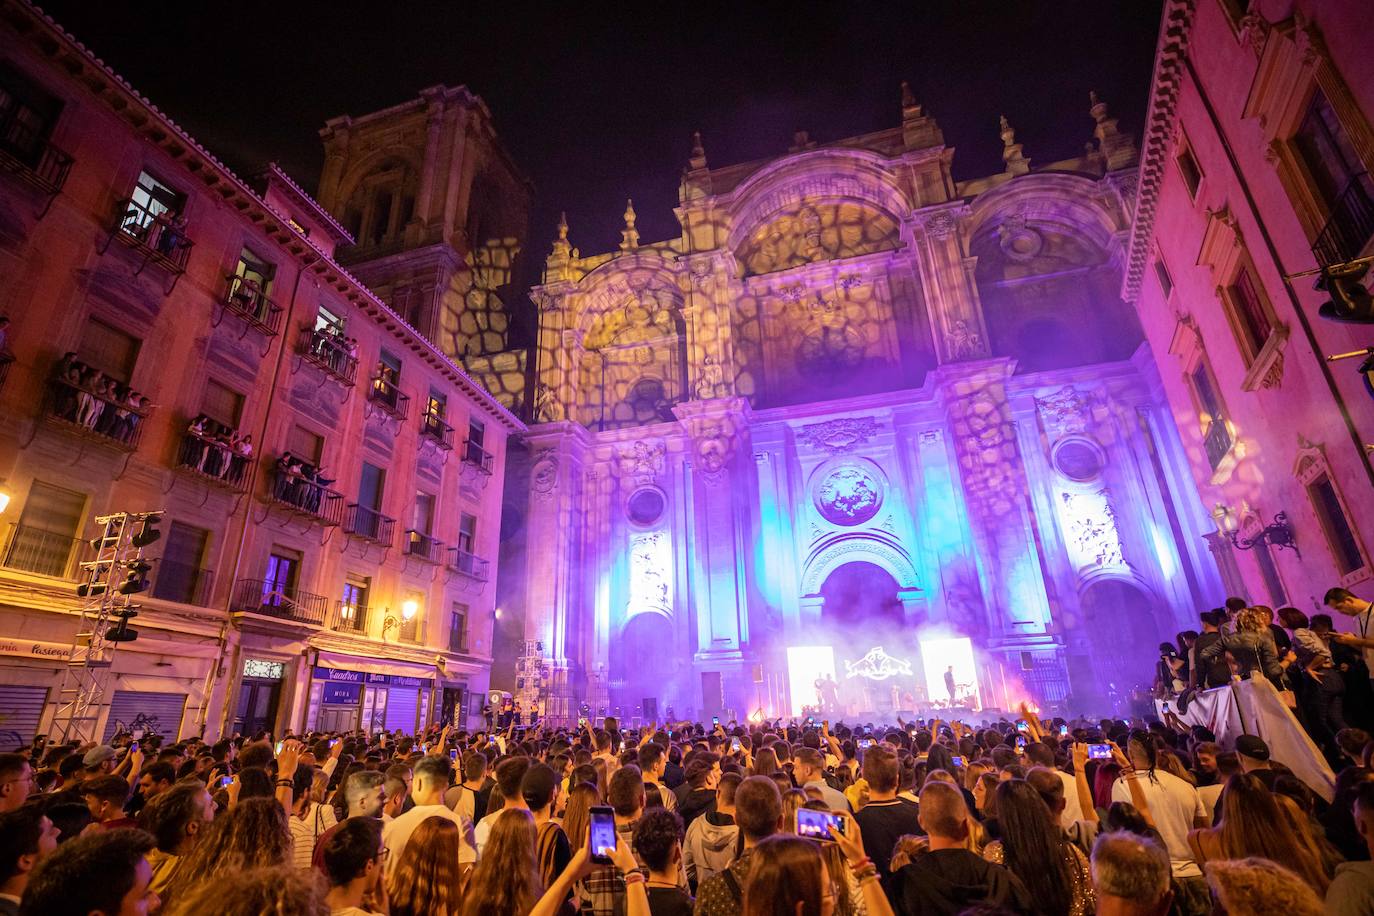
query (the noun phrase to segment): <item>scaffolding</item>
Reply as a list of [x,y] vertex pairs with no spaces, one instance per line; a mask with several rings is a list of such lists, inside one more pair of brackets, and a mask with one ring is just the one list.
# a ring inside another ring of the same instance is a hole
[[543,643],[538,640],[522,640],[520,653],[516,662],[516,690],[513,698],[520,703],[526,724],[532,721],[537,713],[540,722],[545,718],[549,693],[548,664],[543,655]]
[[127,627],[127,621],[139,613],[132,596],[147,588],[146,575],[150,567],[143,555],[143,548],[158,538],[153,527],[161,518],[162,511],[135,513],[117,513],[95,518],[103,532],[90,541],[95,557],[80,564],[83,575],[76,594],[83,602],[58,697],[57,708],[48,733],[62,741],[95,742],[99,739],[98,726],[106,695],[114,653],[119,643],[136,638],[137,632]]

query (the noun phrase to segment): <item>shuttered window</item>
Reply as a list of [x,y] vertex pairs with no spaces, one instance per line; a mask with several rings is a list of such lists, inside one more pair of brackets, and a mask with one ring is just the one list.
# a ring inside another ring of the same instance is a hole
[[93,317],[86,325],[77,352],[77,359],[124,384],[128,384],[132,376],[141,344],[138,339]]
[[11,752],[32,741],[38,729],[47,698],[48,688],[39,686],[0,685],[0,752]]
[[237,429],[241,419],[244,396],[213,379],[207,379],[202,397],[201,412],[213,420],[230,429]]

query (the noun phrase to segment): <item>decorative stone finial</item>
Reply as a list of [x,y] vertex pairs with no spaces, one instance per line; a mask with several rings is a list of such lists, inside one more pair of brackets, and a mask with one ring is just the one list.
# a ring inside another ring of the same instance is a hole
[[635,227],[636,215],[633,206],[632,199],[627,199],[627,206],[624,214],[625,228],[622,232],[622,241],[619,248],[623,251],[630,251],[638,248],[639,235]]
[[551,252],[546,260],[545,282],[551,282],[561,279],[565,279],[570,260],[577,257],[577,253],[572,247],[568,239],[568,233],[569,229],[565,213],[561,213],[557,225],[557,235],[552,244]]
[[901,94],[901,103],[904,113],[909,109],[917,107],[917,102],[908,82],[904,80],[900,82]]
[[566,217],[566,212],[561,210],[559,221],[557,225],[558,233],[558,241],[566,243],[568,239],[568,232],[569,228]]
[[692,137],[692,145],[689,162],[691,169],[701,169],[706,167],[706,156],[702,140],[700,131],[694,131]]
[[1023,145],[1015,142],[1015,131],[1003,114],[999,117],[1000,125],[1000,135],[1004,145],[1003,158],[1009,173],[1014,174],[1024,174],[1029,172],[1030,162],[1023,154]]
[[1117,119],[1109,117],[1107,104],[1101,100],[1095,91],[1090,91],[1090,114],[1095,122],[1094,135],[1098,142],[1098,152],[1106,169],[1113,170],[1133,165],[1136,160],[1136,152],[1133,140],[1119,131]]

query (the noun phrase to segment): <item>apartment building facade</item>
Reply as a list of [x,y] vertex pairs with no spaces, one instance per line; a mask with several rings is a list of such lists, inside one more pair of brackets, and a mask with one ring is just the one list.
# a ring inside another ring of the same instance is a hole
[[501,494],[507,437],[524,429],[515,415],[334,260],[335,247],[355,244],[350,233],[276,166],[251,182],[240,179],[61,28],[28,3],[3,0],[0,20],[0,314],[10,318],[0,349],[0,605],[0,744],[53,729],[59,692],[78,638],[79,584],[98,516],[117,511],[162,511],[134,642],[122,643],[110,659],[94,738],[134,724],[173,736],[355,727],[416,729],[477,714],[489,680]]
[[1139,175],[1137,214],[1128,251],[1123,296],[1138,308],[1201,495],[1217,526],[1207,538],[1228,593],[1276,608],[1292,604],[1310,615],[1321,611],[1325,590],[1340,585],[1367,597],[1374,568],[1374,465],[1374,392],[1363,364],[1374,337],[1368,324],[1328,320],[1320,311],[1332,298],[1331,272],[1346,272],[1348,295],[1367,297],[1369,256],[1374,250],[1374,128],[1374,61],[1367,52],[1370,29],[1367,5],[1351,0],[1169,0],[1164,8]]

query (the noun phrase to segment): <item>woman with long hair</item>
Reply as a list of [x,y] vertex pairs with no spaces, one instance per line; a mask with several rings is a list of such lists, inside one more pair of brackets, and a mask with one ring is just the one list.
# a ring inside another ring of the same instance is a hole
[[[1289,817],[1280,803],[1259,778],[1251,774],[1237,773],[1228,780],[1219,800],[1220,820],[1216,827],[1192,830],[1188,835],[1188,842],[1199,865],[1214,861],[1257,857],[1283,863],[1320,894],[1324,894],[1330,882],[1330,876],[1324,868],[1304,818]],[[1299,832],[1307,834],[1305,843]]]
[[256,868],[273,867],[290,864],[292,842],[283,806],[274,798],[252,798],[242,800],[208,825],[169,883],[163,898],[165,906],[169,901],[176,901],[203,882],[215,880],[220,876]]
[[[862,891],[852,871],[846,866],[843,854],[838,845],[834,843],[821,843],[820,849],[826,870],[831,877],[844,876],[844,880],[834,880],[835,898],[835,916],[855,916],[862,911],[860,905]],[[803,807],[809,809],[829,812],[829,808],[823,801],[808,801]],[[795,811],[792,820],[794,828],[791,832],[795,832]]]
[[1101,761],[1094,774],[1093,787],[1094,806],[1099,810],[1099,816],[1113,805],[1112,792],[1113,786],[1122,773],[1122,768],[1120,764],[1114,761]]
[[407,842],[387,884],[387,892],[391,916],[453,916],[459,912],[462,904],[462,882],[459,870],[460,830],[454,822],[444,817],[432,816],[422,821]]
[[1000,839],[988,844],[983,853],[985,859],[1005,866],[1023,881],[1043,916],[1087,916],[1095,909],[1095,898],[1087,861],[1081,851],[1069,841],[1035,788],[1024,780],[1012,779],[997,785],[996,799]]
[[536,861],[537,832],[533,816],[528,810],[507,809],[494,822],[480,861],[472,874],[463,896],[462,916],[525,916],[539,900],[543,892]]
[[[831,872],[818,842],[787,834],[779,834],[763,840],[752,851],[748,875],[743,888],[742,916],[834,916],[837,912],[838,884],[848,879]],[[852,872],[859,886],[865,912],[870,916],[892,916],[893,911],[877,877],[876,867],[864,854],[861,837],[857,823],[847,815],[844,834],[832,834],[843,858],[845,872]]]
[[760,775],[770,777],[780,770],[778,759],[775,751],[770,747],[763,747],[758,750],[754,757],[751,775]]
[[807,804],[808,798],[804,790],[790,788],[782,792],[784,830],[789,833],[797,834],[797,824],[796,811]]

